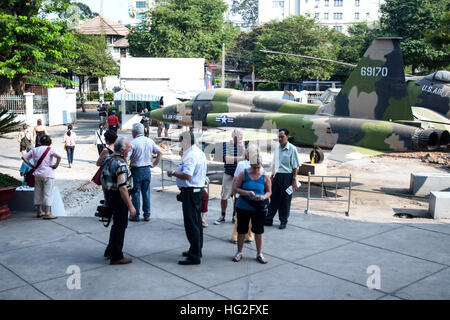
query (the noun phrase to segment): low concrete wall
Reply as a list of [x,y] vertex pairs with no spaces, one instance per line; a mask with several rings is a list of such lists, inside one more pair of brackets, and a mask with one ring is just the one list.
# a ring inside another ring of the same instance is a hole
[[[34,188],[22,189],[19,187],[15,192],[13,198],[9,201],[8,206],[12,213],[19,211],[20,212],[31,212],[35,213],[36,209],[34,205]],[[58,187],[54,186],[53,193],[53,200],[51,210],[52,214],[56,216],[65,216],[67,215],[65,210],[63,201]]]
[[410,193],[414,195],[421,196],[427,196],[433,191],[450,191],[450,174],[432,173],[411,173],[410,186]]
[[431,192],[429,204],[429,212],[431,216],[435,219],[450,219],[450,192]]

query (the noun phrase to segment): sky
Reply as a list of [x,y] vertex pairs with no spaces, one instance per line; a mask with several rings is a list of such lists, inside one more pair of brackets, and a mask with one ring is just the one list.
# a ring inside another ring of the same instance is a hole
[[[128,14],[128,10],[129,0],[103,0],[103,12],[101,15],[106,18],[118,22],[120,21],[123,24],[128,24],[131,20]],[[101,0],[77,0],[87,5],[88,5],[93,12],[101,13]]]

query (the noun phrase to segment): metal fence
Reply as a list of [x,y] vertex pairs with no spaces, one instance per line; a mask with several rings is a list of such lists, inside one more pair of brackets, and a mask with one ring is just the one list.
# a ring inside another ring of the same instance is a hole
[[0,95],[0,107],[2,107],[8,110],[8,113],[21,114],[25,114],[26,107],[25,106],[25,97],[23,96],[4,95]]
[[[312,175],[309,171],[308,176],[308,188],[307,203],[307,207],[304,214],[308,214],[309,210],[309,205],[311,200],[335,201],[347,202],[347,210],[345,213],[346,216],[350,216],[349,215],[351,200],[351,195],[352,183],[351,174],[348,176],[339,176],[317,175]],[[311,178],[315,178],[313,177],[321,178],[321,197],[311,197]],[[348,187],[348,199],[338,199],[338,189],[339,179],[343,179],[348,181],[349,186]],[[336,182],[335,189],[335,197],[330,197],[326,194],[327,192],[326,187],[324,183],[324,178],[328,178],[335,179],[335,184]],[[324,191],[326,195],[324,198]]]
[[43,96],[35,95],[33,99],[33,113],[36,114],[43,114],[48,113],[48,96]]

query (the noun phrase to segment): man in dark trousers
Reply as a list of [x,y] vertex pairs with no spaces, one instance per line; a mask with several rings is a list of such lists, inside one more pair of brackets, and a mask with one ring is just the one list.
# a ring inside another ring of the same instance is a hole
[[194,135],[190,130],[181,134],[179,141],[183,151],[182,161],[177,170],[178,171],[167,171],[169,177],[175,176],[177,185],[181,191],[179,200],[182,202],[182,206],[185,230],[190,246],[189,250],[181,253],[187,259],[179,261],[179,264],[184,265],[201,264],[203,237],[203,232],[201,216],[202,202],[207,169],[207,164],[206,157],[202,150],[195,144]]
[[121,137],[116,140],[114,147],[114,152],[110,157],[105,159],[103,173],[102,184],[105,191],[105,197],[106,203],[112,212],[113,224],[111,228],[109,242],[104,254],[105,257],[110,259],[110,264],[127,264],[132,262],[132,258],[125,258],[122,251],[124,242],[125,231],[128,224],[128,210],[130,213],[130,219],[136,215],[136,211],[130,198],[128,190],[132,188],[132,182],[131,175],[127,166],[127,156],[130,150],[130,142],[125,138]]
[[274,217],[278,210],[280,222],[279,229],[285,229],[287,224],[290,212],[290,207],[293,193],[287,194],[286,189],[292,186],[293,192],[297,191],[297,173],[300,163],[297,148],[288,142],[289,136],[289,131],[286,129],[280,129],[278,134],[279,146],[275,151],[272,166],[272,192],[269,209],[265,221],[265,226],[272,226]]

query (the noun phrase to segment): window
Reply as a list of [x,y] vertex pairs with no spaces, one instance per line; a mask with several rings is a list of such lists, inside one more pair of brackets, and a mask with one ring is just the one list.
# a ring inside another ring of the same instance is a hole
[[360,0],[355,0],[355,6],[358,7],[360,6]]
[[272,1],[272,7],[275,8],[284,8],[284,1]]
[[318,19],[319,19],[320,15],[319,13],[315,13],[315,18]]
[[334,13],[333,16],[334,20],[342,20],[343,18],[343,13]]
[[337,31],[342,32],[342,26],[334,26],[333,28]]
[[320,3],[320,0],[315,0],[315,8],[318,8]]
[[367,19],[368,18],[370,17],[370,13],[368,11],[366,14]]
[[329,0],[324,0],[324,5],[325,7],[329,7]]
[[334,0],[334,6],[337,7],[342,7],[343,5],[343,0]]
[[146,1],[136,1],[136,8],[139,9],[145,9],[146,7]]
[[359,12],[355,12],[355,17],[354,18],[355,20],[359,20]]
[[136,15],[136,19],[143,20],[146,18],[146,14],[144,13],[137,13]]
[[127,52],[127,48],[120,48],[120,57],[126,58]]
[[329,13],[327,12],[325,13],[324,14],[324,20],[328,20],[329,18]]

